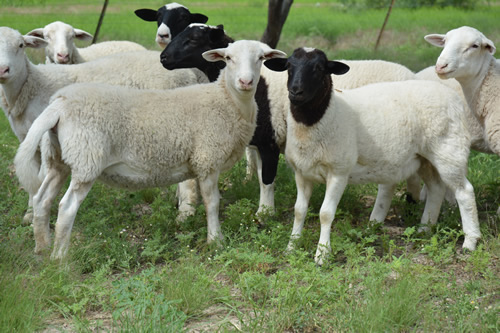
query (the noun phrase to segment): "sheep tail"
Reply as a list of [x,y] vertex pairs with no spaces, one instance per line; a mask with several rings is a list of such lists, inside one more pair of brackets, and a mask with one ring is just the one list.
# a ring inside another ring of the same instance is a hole
[[60,119],[61,99],[55,99],[41,114],[33,123],[29,130],[25,139],[20,145],[15,157],[14,162],[16,173],[20,183],[28,193],[35,194],[40,186],[42,175],[41,164],[39,152],[39,148],[43,135],[49,130],[55,127]]

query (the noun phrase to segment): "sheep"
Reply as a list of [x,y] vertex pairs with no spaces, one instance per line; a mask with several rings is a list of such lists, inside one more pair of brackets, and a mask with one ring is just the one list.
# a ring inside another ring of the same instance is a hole
[[51,257],[55,259],[63,258],[68,250],[70,233],[78,207],[98,178],[111,185],[134,189],[169,185],[190,178],[198,178],[207,214],[208,229],[207,242],[218,242],[223,239],[218,218],[219,202],[218,177],[221,172],[231,167],[241,156],[255,129],[257,108],[254,98],[261,65],[264,60],[279,57],[287,57],[285,53],[275,50],[260,42],[243,40],[233,43],[226,48],[207,51],[203,56],[209,61],[226,61],[227,67],[216,82],[169,90],[137,90],[125,87],[83,83],[71,85],[60,90],[54,94],[49,105],[35,121],[20,146],[14,161],[18,178],[29,189],[36,180],[38,165],[35,154],[43,136],[42,158],[47,168],[46,176],[34,199],[34,217],[33,221],[36,244],[35,251],[39,253],[50,245],[49,214],[51,204],[69,174],[72,178],[69,187],[59,205],[59,212],[56,224],[54,248]]
[[[498,92],[500,85],[500,61],[494,58],[496,48],[493,42],[485,37],[483,33],[472,27],[464,26],[449,31],[445,34],[429,34],[424,37],[426,41],[435,46],[444,47],[437,60],[435,70],[440,79],[446,80],[454,78],[459,82],[468,105],[482,127],[486,143],[492,152],[500,156],[500,96]],[[500,216],[500,206],[496,212]]]
[[149,9],[139,9],[134,12],[140,18],[147,21],[157,22],[158,27],[155,42],[163,49],[168,45],[173,38],[187,27],[190,23],[205,23],[208,21],[208,17],[202,14],[195,13],[191,13],[188,8],[180,4],[174,2],[161,7],[157,10]]
[[76,39],[84,41],[92,40],[93,36],[89,33],[79,29],[76,29],[70,25],[60,21],[56,21],[49,24],[42,28],[38,28],[30,31],[27,35],[41,38],[47,40],[47,46],[45,47],[46,63],[67,64],[77,64],[93,60],[110,54],[128,51],[132,51],[147,50],[142,45],[129,41],[107,41],[94,44],[84,48],[77,48],[74,41]]
[[[139,51],[123,53],[118,56],[111,55],[86,63],[69,66],[62,66],[53,64],[41,65],[34,65],[27,59],[24,48],[42,48],[48,43],[44,40],[33,36],[23,36],[16,30],[5,27],[0,27],[0,105],[9,121],[12,129],[19,141],[23,141],[29,129],[33,122],[48,104],[50,96],[60,88],[75,82],[98,82],[132,86],[138,88],[159,88],[166,89],[209,81],[202,72],[196,69],[184,69],[172,71],[165,70],[158,61],[160,52],[156,51]],[[29,192],[29,207],[31,207],[32,196],[36,192]],[[24,220],[28,222],[31,217],[29,208]]]
[[500,155],[500,98],[497,91],[500,86],[500,62],[494,56],[496,48],[492,41],[486,38],[480,31],[471,27],[465,26],[451,30],[444,35],[440,34],[431,34],[424,37],[427,42],[443,49],[436,63],[435,70],[440,79],[446,80],[453,78],[458,81],[469,106],[483,128],[485,138],[489,147],[495,154]]
[[329,61],[323,51],[310,48],[299,48],[287,59],[266,61],[265,65],[273,70],[284,71],[288,69],[288,86],[290,104],[285,155],[287,161],[294,170],[297,187],[294,224],[288,250],[294,249],[294,242],[301,234],[309,200],[315,182],[326,182],[325,196],[320,212],[321,233],[315,257],[316,263],[321,265],[325,257],[330,251],[330,230],[337,206],[347,183],[377,182],[385,192],[377,198],[374,210],[387,210],[397,182],[416,172],[421,176],[428,188],[428,196],[421,220],[422,225],[436,222],[444,195],[446,185],[454,191],[461,213],[465,238],[462,248],[474,250],[481,235],[473,188],[466,177],[470,138],[466,128],[463,104],[453,90],[437,82],[417,80],[377,83],[354,89],[337,91],[333,86],[331,74],[342,75],[350,69],[343,62]]
[[[288,93],[286,89],[286,74],[274,72],[263,67],[256,95],[259,110],[255,135],[246,151],[249,165],[256,164],[260,187],[259,207],[257,211],[257,215],[264,211],[274,212],[274,181],[277,171],[280,152],[284,151],[286,140],[286,117],[288,110]],[[221,69],[220,64],[207,62],[201,57],[202,52],[215,47],[224,47],[233,40],[225,34],[222,24],[216,27],[203,24],[191,24],[173,40],[161,53],[161,63],[168,69],[196,67],[204,72],[211,81],[217,78]],[[355,87],[373,82],[415,79],[414,73],[404,66],[395,63],[377,60],[370,61],[346,61],[352,67],[357,69],[343,77],[339,87],[346,88]],[[180,189],[186,206],[192,206],[197,203],[196,187],[192,182],[190,186]],[[420,179],[416,177],[411,177],[408,182],[408,188],[413,197],[417,199],[420,191]],[[372,216],[372,219],[382,220],[386,217]]]

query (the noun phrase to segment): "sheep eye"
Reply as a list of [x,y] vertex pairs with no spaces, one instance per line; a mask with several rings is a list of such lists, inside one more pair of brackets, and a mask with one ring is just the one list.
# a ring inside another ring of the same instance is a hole
[[21,43],[20,45],[19,43],[19,48],[23,48],[24,46],[25,45]]
[[225,56],[225,58],[227,61],[231,60],[231,57],[229,56]]
[[477,48],[480,46],[476,44],[474,44],[473,43],[472,48]]

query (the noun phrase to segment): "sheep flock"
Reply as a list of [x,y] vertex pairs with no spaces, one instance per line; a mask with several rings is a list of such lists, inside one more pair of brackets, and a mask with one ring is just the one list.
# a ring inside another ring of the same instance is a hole
[[[415,73],[400,64],[379,60],[330,60],[322,50],[300,44],[290,56],[259,41],[235,40],[226,34],[223,25],[207,25],[208,17],[177,3],[169,3],[157,9],[138,9],[134,12],[141,20],[158,23],[154,41],[164,50],[154,51],[132,41],[105,41],[79,49],[74,40],[89,41],[93,35],[59,20],[23,34],[8,27],[0,27],[0,104],[20,145],[13,162],[19,183],[30,195],[24,220],[33,226],[36,254],[51,248],[52,238],[49,226],[51,207],[69,176],[69,187],[58,204],[51,259],[62,259],[67,255],[72,227],[81,204],[97,180],[112,186],[133,190],[178,184],[178,221],[195,214],[200,195],[205,206],[207,223],[207,242],[223,242],[219,218],[220,193],[218,187],[219,176],[246,155],[248,176],[255,172],[260,183],[259,219],[275,212],[274,189],[281,154],[294,172],[297,189],[293,226],[287,251],[292,250],[301,235],[314,183],[327,184],[319,215],[321,230],[315,260],[320,266],[331,251],[330,233],[340,199],[348,184],[373,183],[379,187],[370,218],[371,223],[384,225],[397,185],[403,180],[412,199],[426,201],[419,230],[426,233],[438,220],[443,199],[456,203],[465,237],[462,248],[474,251],[481,235],[473,185],[466,179],[470,149],[500,156],[500,62],[494,56],[496,48],[493,42],[476,29],[468,26],[422,36],[428,43],[443,49],[435,65]],[[44,48],[47,63],[35,65],[25,55],[26,48]]]

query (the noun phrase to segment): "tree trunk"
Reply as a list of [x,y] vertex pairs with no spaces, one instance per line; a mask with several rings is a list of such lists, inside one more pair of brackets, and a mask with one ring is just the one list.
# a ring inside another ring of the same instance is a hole
[[272,48],[276,48],[280,38],[281,32],[286,20],[291,6],[294,0],[269,0],[268,11],[268,21],[266,29],[261,39],[261,41],[267,44]]

